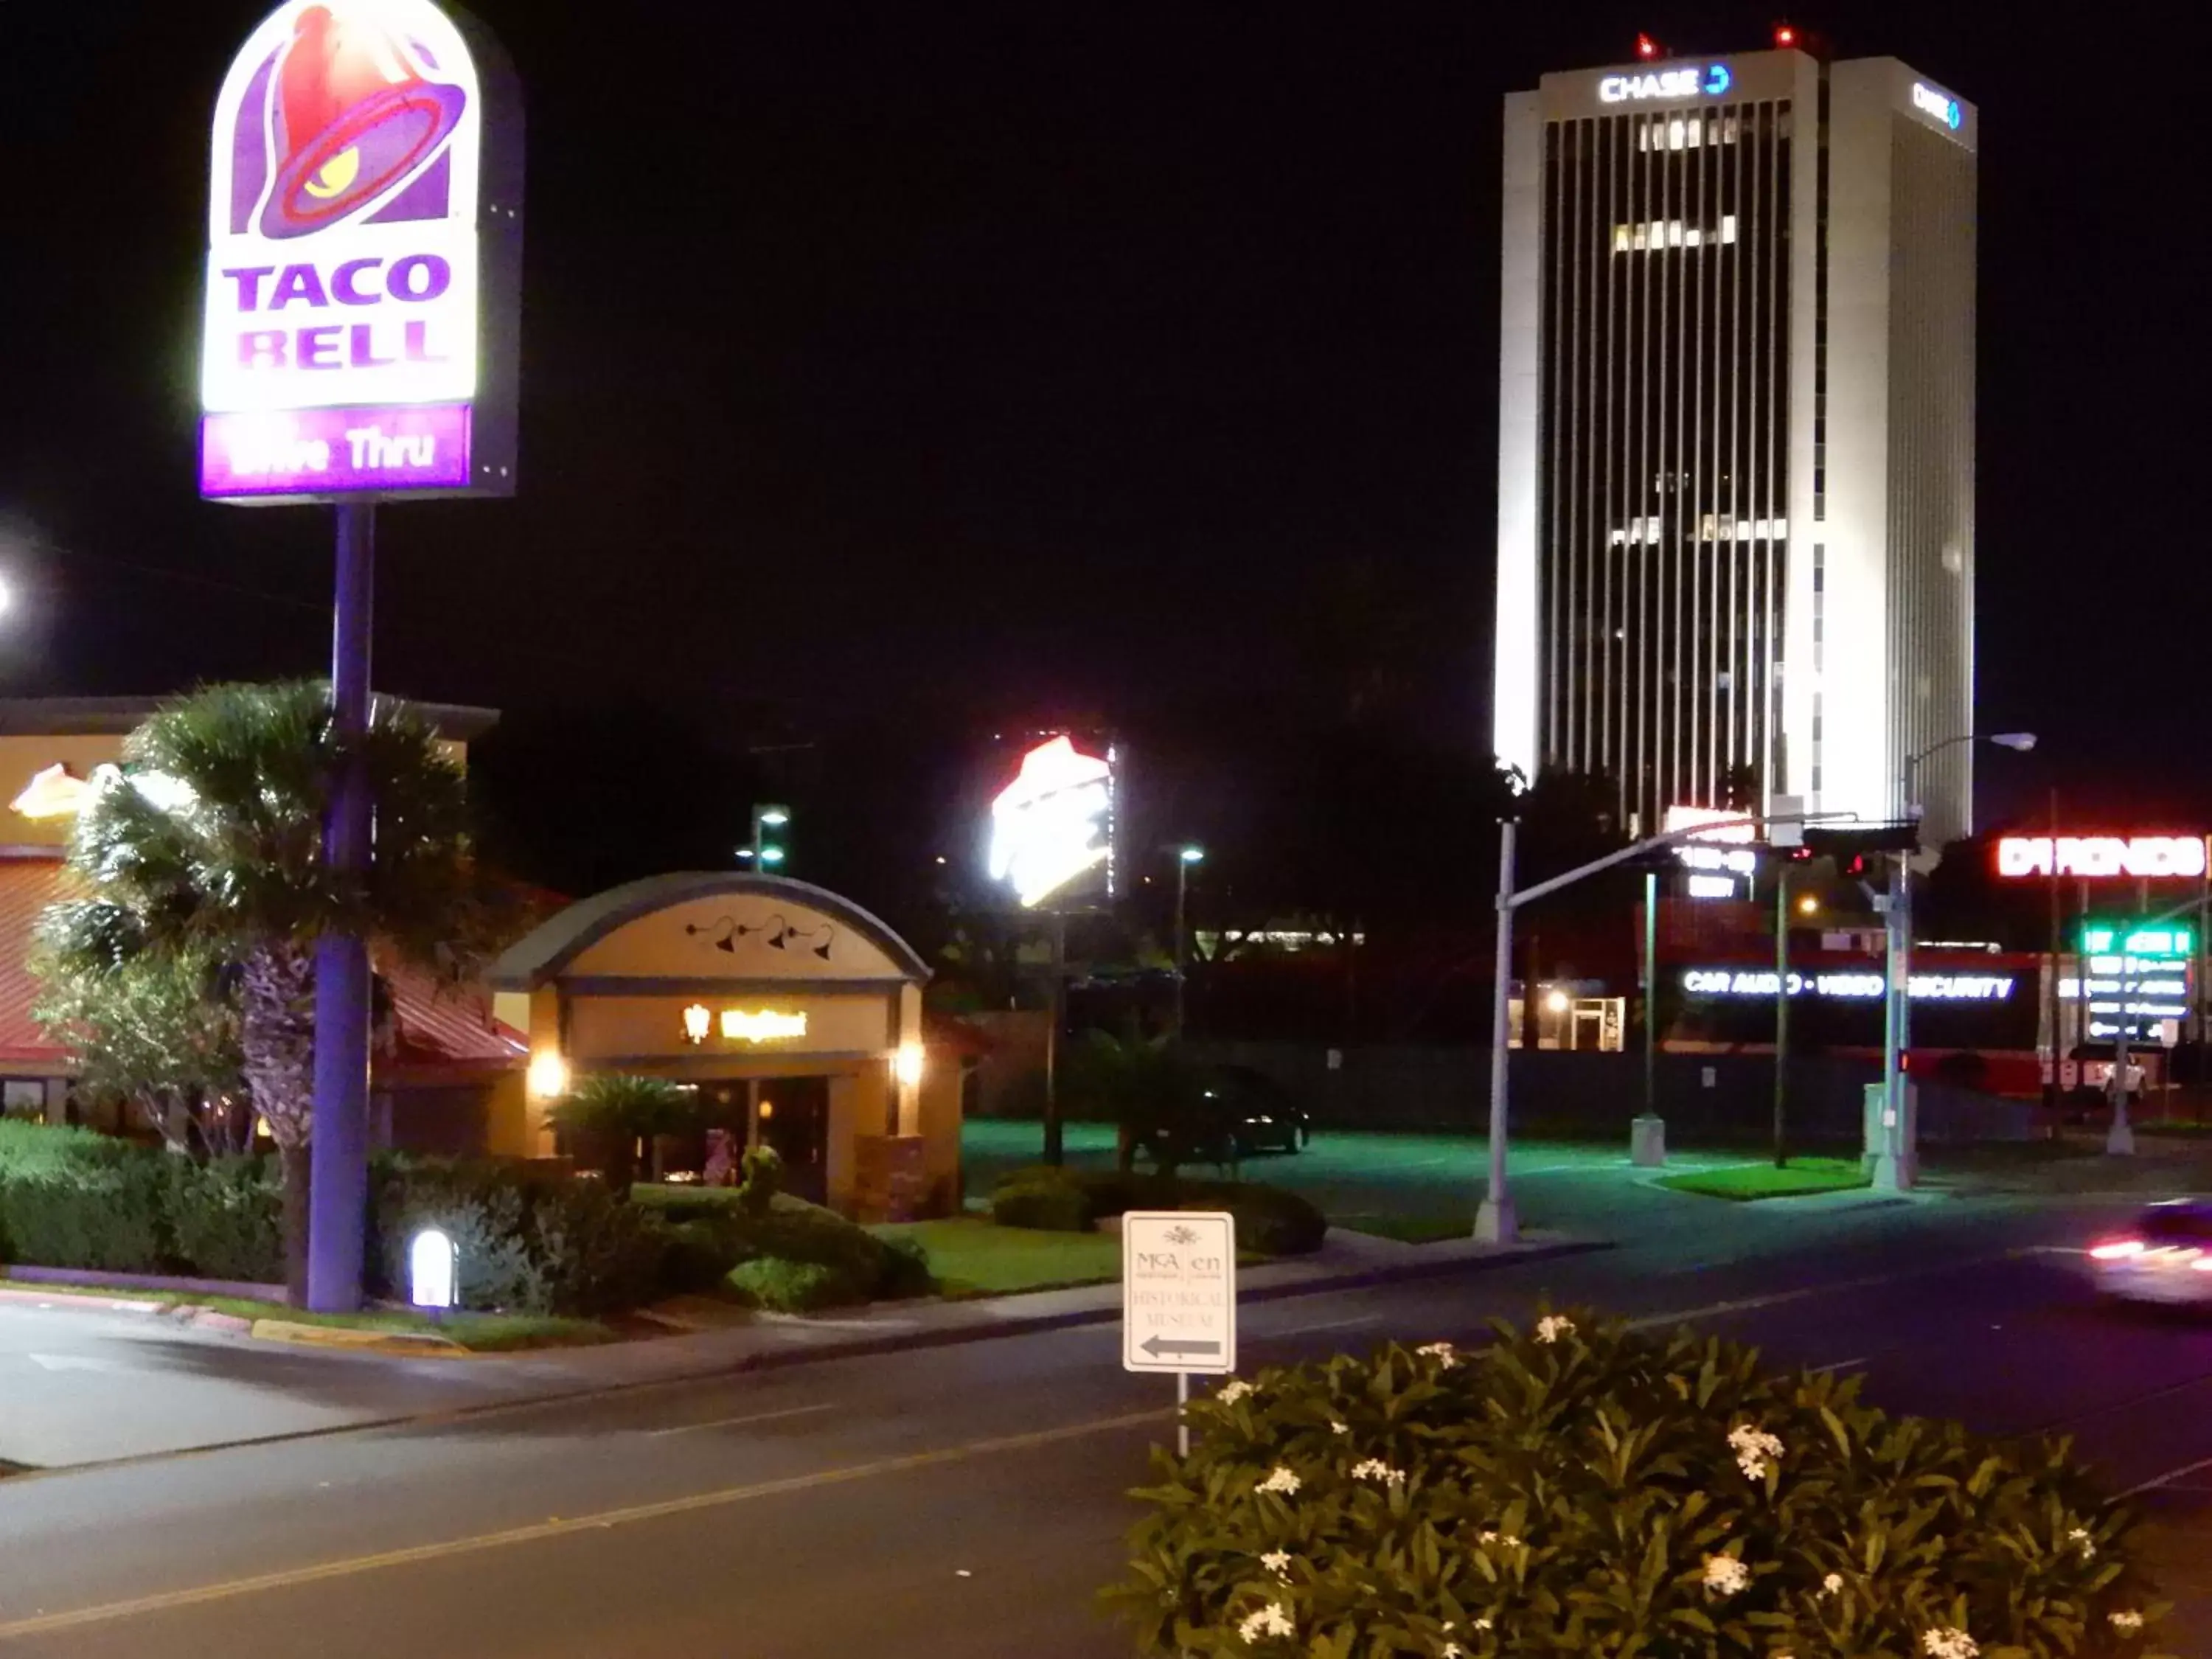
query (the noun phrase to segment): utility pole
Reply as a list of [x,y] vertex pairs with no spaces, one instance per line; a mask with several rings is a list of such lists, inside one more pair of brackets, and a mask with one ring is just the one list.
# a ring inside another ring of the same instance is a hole
[[1186,915],[1188,872],[1194,866],[1202,861],[1205,856],[1202,848],[1188,844],[1178,850],[1176,870],[1176,886],[1174,935],[1175,963],[1174,980],[1173,1036],[1179,1043],[1184,1035],[1186,1012],[1186,971],[1187,952]]
[[1510,1243],[1519,1237],[1515,1207],[1507,1186],[1509,1001],[1511,971],[1516,822],[1509,818],[1500,823],[1500,871],[1497,904],[1489,1114],[1487,1188],[1476,1215],[1475,1237],[1483,1243]]
[[1057,1063],[1060,1030],[1065,1014],[1066,912],[1055,908],[1050,914],[1050,981],[1048,989],[1048,1024],[1046,1035],[1042,1144],[1042,1158],[1045,1164],[1056,1166],[1064,1163],[1063,1134],[1058,1094]]
[[1789,896],[1790,860],[1783,860],[1778,868],[1775,907],[1777,988],[1775,1024],[1773,1102],[1773,1136],[1776,1168],[1787,1168],[1786,1107],[1790,994],[1789,933],[1790,915]]
[[1648,1118],[1658,1116],[1656,1096],[1657,996],[1657,928],[1656,924],[1658,877],[1655,870],[1644,873],[1644,902],[1643,951],[1644,987],[1644,1115]]
[[2063,1048],[2059,984],[2063,937],[2063,903],[2057,851],[2059,836],[2059,792],[2055,786],[2050,791],[2051,854],[2048,884],[2049,931],[2048,979],[2046,991],[2050,1067],[2042,1093],[2047,1131],[2055,1139],[2058,1135],[2058,1115]]

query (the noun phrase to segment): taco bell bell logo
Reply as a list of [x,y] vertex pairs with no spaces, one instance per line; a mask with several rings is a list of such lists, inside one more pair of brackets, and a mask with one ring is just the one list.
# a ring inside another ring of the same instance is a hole
[[216,105],[203,357],[202,492],[213,496],[281,495],[295,500],[357,491],[459,487],[470,483],[470,406],[478,379],[478,201],[483,113],[477,73],[463,37],[429,0],[290,0],[258,29],[234,63]]

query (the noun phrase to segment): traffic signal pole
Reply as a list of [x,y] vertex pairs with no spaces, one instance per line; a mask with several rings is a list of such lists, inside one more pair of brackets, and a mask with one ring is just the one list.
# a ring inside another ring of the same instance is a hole
[[1490,1079],[1487,1188],[1477,1211],[1474,1236],[1479,1242],[1508,1243],[1518,1237],[1517,1218],[1508,1182],[1510,994],[1514,914],[1517,909],[1603,872],[1722,830],[1784,823],[1805,823],[1856,818],[1854,813],[1814,815],[1782,814],[1763,820],[1755,816],[1707,823],[1641,840],[1619,851],[1525,890],[1516,887],[1516,821],[1501,820]]

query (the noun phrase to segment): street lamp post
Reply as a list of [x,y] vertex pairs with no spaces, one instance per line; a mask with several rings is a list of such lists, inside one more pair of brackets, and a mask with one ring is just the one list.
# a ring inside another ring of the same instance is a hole
[[[1877,1190],[1895,1191],[1911,1188],[1917,1177],[1917,1125],[1911,1121],[1905,1097],[1905,1057],[1910,1051],[1911,854],[1899,851],[1891,866],[1886,915],[1887,974],[1884,1059],[1884,1132],[1882,1150],[1877,1158],[1873,1183]],[[1917,770],[1922,763],[1948,749],[1983,742],[2023,754],[2036,748],[2037,736],[2028,732],[1986,735],[1966,733],[1941,741],[1906,757],[1902,769],[1900,800],[1907,818],[1917,823],[1922,812],[1917,800]]]
[[1194,845],[1185,845],[1179,849],[1176,866],[1176,888],[1174,939],[1175,957],[1173,1030],[1175,1040],[1181,1042],[1185,1030],[1187,939],[1186,921],[1188,878],[1192,867],[1204,860],[1204,850]]

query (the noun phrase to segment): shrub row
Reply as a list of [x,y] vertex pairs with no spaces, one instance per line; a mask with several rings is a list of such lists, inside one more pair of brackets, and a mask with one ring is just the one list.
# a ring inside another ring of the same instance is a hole
[[910,1240],[886,1240],[822,1207],[782,1193],[772,1194],[760,1207],[758,1199],[726,1190],[640,1187],[633,1191],[634,1202],[662,1216],[672,1249],[668,1281],[684,1290],[725,1291],[748,1304],[776,1311],[796,1312],[927,1293],[933,1287],[925,1252]]
[[226,1159],[204,1164],[85,1130],[0,1123],[0,1261],[122,1273],[188,1273],[215,1279],[272,1284],[283,1278],[281,1192],[274,1167],[247,1159]]
[[[909,1241],[885,1241],[828,1210],[775,1192],[774,1168],[756,1158],[740,1191],[639,1188],[628,1203],[599,1183],[502,1161],[429,1159],[386,1153],[375,1161],[367,1256],[374,1293],[404,1295],[410,1242],[426,1227],[443,1231],[456,1245],[460,1305],[476,1310],[591,1316],[635,1307],[671,1290],[726,1291],[757,1305],[791,1311],[927,1292],[933,1287],[925,1254]],[[179,1274],[270,1285],[284,1279],[282,1188],[274,1160],[235,1159],[202,1164],[84,1130],[0,1123],[0,1262],[133,1274]]]
[[1996,1443],[1948,1423],[1890,1416],[1859,1402],[1856,1379],[1763,1373],[1753,1349],[1690,1335],[1644,1336],[1577,1312],[1551,1316],[1471,1353],[1440,1343],[1262,1372],[1224,1385],[1188,1408],[1195,1443],[1188,1461],[1158,1452],[1128,1577],[1113,1594],[1147,1652],[1199,1659],[1260,1655],[1697,1655],[1701,1659],[1844,1659],[1867,1655],[2138,1656],[2150,1651],[2160,1615],[2126,1510],[2104,1500],[2063,1444]]
[[1301,1255],[1320,1249],[1328,1225],[1320,1209],[1301,1195],[1259,1182],[1194,1179],[1127,1171],[1090,1171],[1039,1165],[1012,1172],[995,1188],[991,1199],[992,1217],[1000,1225],[1081,1232],[1128,1210],[1224,1210],[1235,1216],[1238,1246],[1271,1255]]
[[[285,1278],[281,1177],[275,1161],[240,1158],[203,1164],[84,1130],[0,1124],[0,1262],[120,1273],[183,1275],[266,1284]],[[404,1291],[407,1245],[419,1230],[434,1224],[456,1242],[462,1306],[536,1314],[593,1315],[636,1304],[656,1292],[669,1246],[662,1227],[597,1186],[496,1162],[429,1161],[386,1155],[376,1163],[368,1260],[376,1292]]]

